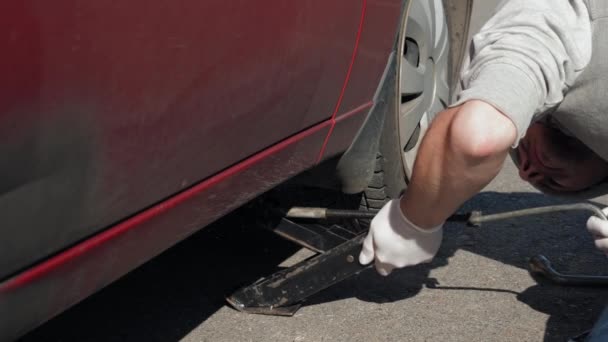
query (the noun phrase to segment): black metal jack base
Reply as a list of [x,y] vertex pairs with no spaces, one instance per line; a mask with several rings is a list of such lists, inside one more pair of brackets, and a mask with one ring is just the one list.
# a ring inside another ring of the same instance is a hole
[[248,313],[287,316],[292,316],[300,307],[303,300],[341,281],[362,271],[369,267],[359,264],[358,256],[366,232],[354,232],[337,225],[326,226],[309,223],[297,223],[284,217],[273,231],[278,234],[305,247],[318,253],[318,254],[293,266],[275,273],[235,292],[226,299],[229,304],[237,310]]

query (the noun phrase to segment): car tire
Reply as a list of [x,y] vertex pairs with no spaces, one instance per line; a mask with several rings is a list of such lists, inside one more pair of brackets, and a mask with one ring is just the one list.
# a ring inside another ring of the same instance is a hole
[[[453,69],[458,69],[461,63],[464,39],[467,35],[472,0],[452,0],[458,3],[459,15],[464,17],[452,22],[448,31],[448,17],[445,8],[455,9],[456,5],[446,1],[446,7],[441,0],[413,0],[407,2],[404,8],[396,45],[395,82],[391,106],[386,115],[373,175],[361,197],[360,210],[379,210],[389,199],[399,197],[407,187],[420,143],[431,121],[436,114],[447,107],[450,101],[451,80],[455,78]],[[452,29],[460,31],[450,35]]]

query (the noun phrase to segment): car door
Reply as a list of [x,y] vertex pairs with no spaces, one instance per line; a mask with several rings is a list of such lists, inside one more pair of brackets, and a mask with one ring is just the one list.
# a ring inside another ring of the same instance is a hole
[[362,1],[342,0],[270,1],[178,0],[77,1],[73,0],[39,1],[28,0],[6,2],[0,6],[0,25],[2,53],[0,67],[0,187],[0,280],[62,249],[150,206],[293,134],[331,117],[346,77],[362,12]]

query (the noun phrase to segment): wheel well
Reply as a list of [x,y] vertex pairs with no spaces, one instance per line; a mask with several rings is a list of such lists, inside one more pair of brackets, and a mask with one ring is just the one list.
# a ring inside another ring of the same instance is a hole
[[[343,192],[350,194],[358,193],[364,191],[372,181],[378,161],[378,154],[381,161],[388,156],[401,154],[399,136],[392,130],[383,128],[395,124],[391,121],[399,109],[394,105],[398,80],[396,76],[398,64],[399,37],[405,18],[408,1],[404,0],[402,4],[399,26],[396,31],[394,46],[378,88],[374,97],[374,104],[366,120],[351,145],[338,161],[336,175]],[[472,0],[443,0],[449,35],[449,55],[448,72],[450,85],[456,83],[464,55],[472,10]],[[398,162],[390,160],[383,165],[385,180],[392,184],[386,184],[387,196],[396,197],[405,186],[405,180],[400,182],[402,170]],[[406,146],[406,150],[414,146],[420,137],[419,130],[415,129]]]

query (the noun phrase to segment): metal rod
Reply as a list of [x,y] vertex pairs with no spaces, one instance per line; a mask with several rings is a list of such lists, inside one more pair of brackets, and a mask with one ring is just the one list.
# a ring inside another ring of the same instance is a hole
[[[378,212],[351,210],[347,210],[311,207],[293,207],[287,212],[286,217],[289,218],[322,219],[373,219]],[[455,214],[449,217],[448,221],[468,222],[472,216],[480,215],[480,212],[473,211],[475,212],[460,214]]]
[[[494,214],[482,215],[480,211],[474,211],[462,214],[455,214],[449,217],[446,221],[466,222],[471,225],[477,226],[482,223],[519,217],[532,215],[536,215],[562,211],[588,211],[604,220],[608,219],[598,206],[588,203],[571,204],[547,206],[517,210]],[[370,212],[355,210],[345,210],[322,208],[294,207],[288,211],[286,216],[292,218],[324,219],[337,218],[348,218],[371,219],[376,215],[376,212]]]
[[297,218],[318,219],[327,219],[326,213],[328,208],[308,207],[293,207],[286,213],[286,217],[291,218]]
[[366,211],[352,210],[331,209],[327,208],[309,207],[293,207],[287,212],[286,217],[291,218],[323,219],[338,218],[350,218],[371,219],[375,216],[377,212]]
[[486,222],[513,218],[532,215],[544,214],[552,212],[565,211],[588,211],[602,219],[606,220],[607,218],[598,206],[587,203],[578,203],[574,204],[570,204],[547,206],[518,210],[494,214],[472,216],[469,220],[471,224],[475,224],[477,225]]

